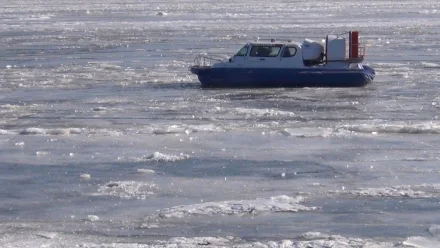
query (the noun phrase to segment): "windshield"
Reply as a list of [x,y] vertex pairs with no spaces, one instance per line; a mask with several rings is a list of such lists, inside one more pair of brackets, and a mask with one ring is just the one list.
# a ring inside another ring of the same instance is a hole
[[253,46],[251,50],[250,55],[252,57],[277,57],[281,49],[281,46],[263,46],[257,45],[259,46]]
[[247,53],[248,47],[246,44],[244,47],[239,50],[239,52],[234,56],[245,56]]

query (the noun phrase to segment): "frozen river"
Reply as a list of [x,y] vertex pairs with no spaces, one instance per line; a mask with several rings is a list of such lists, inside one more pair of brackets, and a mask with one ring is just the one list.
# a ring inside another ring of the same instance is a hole
[[[378,1],[340,0],[335,1],[179,0],[149,1],[125,0],[71,0],[12,1],[0,0],[0,176],[0,247],[15,248],[53,247],[122,248],[160,247],[413,247],[440,248],[440,32],[440,1]],[[202,90],[196,77],[187,71],[197,53],[217,53],[231,55],[253,37],[292,37],[300,42],[305,38],[321,40],[329,33],[336,34],[350,30],[359,30],[368,55],[366,63],[376,69],[377,74],[374,83],[364,88],[346,89],[244,89]]]

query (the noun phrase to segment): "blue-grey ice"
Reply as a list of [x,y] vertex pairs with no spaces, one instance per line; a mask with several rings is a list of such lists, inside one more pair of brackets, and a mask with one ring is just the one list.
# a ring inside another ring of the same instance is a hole
[[[183,0],[141,1],[136,0],[76,1],[59,0],[15,1],[0,0],[0,178],[0,247],[11,248],[56,247],[108,247],[119,248],[164,247],[440,247],[439,227],[440,223],[440,69],[440,1],[384,1],[337,0],[333,1]],[[253,37],[265,38],[320,39],[328,34],[339,34],[358,29],[367,54],[365,62],[377,71],[374,83],[364,88],[342,89],[200,89],[200,83],[188,70],[197,54],[217,54],[228,58]]]

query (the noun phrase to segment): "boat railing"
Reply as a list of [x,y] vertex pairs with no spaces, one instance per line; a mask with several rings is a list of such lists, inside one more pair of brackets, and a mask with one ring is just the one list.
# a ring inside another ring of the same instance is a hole
[[290,43],[294,41],[292,38],[275,38],[277,39],[273,38],[264,37],[262,38],[258,37],[254,37],[254,41],[257,42],[273,42],[271,43],[278,42],[286,42]]
[[202,54],[198,54],[194,60],[195,66],[199,67],[203,67],[210,66],[215,63],[223,63],[225,59],[225,57],[220,55],[213,54],[207,55]]
[[361,57],[365,57],[366,53],[366,47],[364,46],[359,46],[359,56]]

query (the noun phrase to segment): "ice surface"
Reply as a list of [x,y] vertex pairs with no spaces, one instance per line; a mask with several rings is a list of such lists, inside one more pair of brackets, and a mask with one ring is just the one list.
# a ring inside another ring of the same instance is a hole
[[[370,1],[350,0],[322,1],[245,1],[207,0],[122,1],[62,0],[12,1],[0,0],[0,51],[0,246],[11,247],[210,247],[406,247],[438,247],[439,201],[440,116],[439,111],[440,1]],[[296,89],[201,89],[197,77],[188,72],[196,54],[219,54],[227,59],[254,37],[322,40],[328,34],[341,34],[351,30],[359,30],[361,45],[367,47],[365,63],[375,68],[377,74],[373,84],[363,88],[343,89],[308,88]],[[141,228],[146,215],[158,220],[151,229]],[[89,221],[87,215],[99,216],[99,221]],[[307,203],[301,202],[299,195],[307,197]]]

